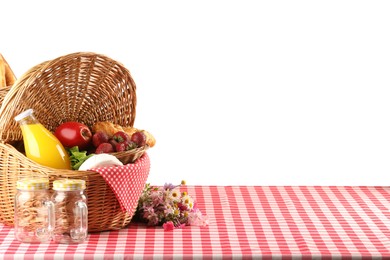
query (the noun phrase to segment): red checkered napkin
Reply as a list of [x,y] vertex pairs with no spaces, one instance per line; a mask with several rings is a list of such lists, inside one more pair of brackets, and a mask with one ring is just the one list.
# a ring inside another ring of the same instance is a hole
[[127,164],[123,166],[114,166],[94,168],[90,170],[98,172],[104,179],[110,187],[114,193],[120,205],[122,210],[133,214],[138,202],[139,198],[144,187],[146,183],[150,168],[150,160],[146,152],[143,156],[136,160],[136,162],[134,163]]

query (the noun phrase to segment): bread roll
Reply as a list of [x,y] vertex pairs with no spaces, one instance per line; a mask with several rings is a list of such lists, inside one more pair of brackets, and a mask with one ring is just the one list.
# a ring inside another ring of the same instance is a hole
[[101,121],[103,122],[98,122],[93,125],[92,128],[92,132],[95,133],[99,131],[101,131],[107,134],[110,139],[115,133],[119,131],[123,131],[123,129],[120,125],[114,124],[111,122],[105,121]]
[[153,147],[155,145],[156,141],[156,140],[152,134],[145,130],[140,130],[145,134],[146,138],[146,143],[149,147]]
[[5,68],[4,62],[1,55],[0,56],[0,89],[5,88],[6,86]]
[[4,88],[8,86],[12,86],[15,83],[16,79],[15,75],[14,74],[9,65],[2,55],[0,53],[0,88]]

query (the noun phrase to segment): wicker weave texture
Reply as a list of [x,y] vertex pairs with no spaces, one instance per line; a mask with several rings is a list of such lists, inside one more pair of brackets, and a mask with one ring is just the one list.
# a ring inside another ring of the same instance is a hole
[[[69,178],[84,179],[87,184],[87,189],[89,216],[88,224],[90,232],[99,231],[121,229],[129,223],[133,214],[120,211],[120,206],[113,192],[104,180],[98,173],[85,171],[60,170],[42,166],[30,160],[15,148],[23,138],[19,125],[15,122],[14,117],[28,108],[32,108],[37,119],[49,130],[54,131],[59,124],[68,121],[78,121],[91,127],[96,121],[109,121],[124,126],[133,126],[136,113],[136,86],[129,71],[120,63],[106,56],[88,52],[78,52],[59,57],[42,63],[32,68],[16,81],[12,87],[5,95],[0,111],[0,218],[4,224],[13,225],[14,197],[16,190],[16,181],[22,177],[48,176],[51,181],[60,178]],[[148,169],[139,176],[145,183],[149,173]],[[131,186],[140,194],[143,187],[144,184]]]
[[6,94],[7,94],[11,87],[10,86],[6,88],[1,88],[0,91],[0,108],[1,106],[1,105]]

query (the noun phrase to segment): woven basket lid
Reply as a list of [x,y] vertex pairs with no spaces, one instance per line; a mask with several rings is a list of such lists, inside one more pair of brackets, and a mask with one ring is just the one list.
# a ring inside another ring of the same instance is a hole
[[136,113],[136,86],[128,69],[118,62],[104,55],[88,52],[79,52],[70,54],[36,65],[19,78],[5,96],[0,111],[0,133],[1,141],[6,142],[23,140],[19,126],[13,118],[23,111],[30,108],[34,109],[36,118],[52,132],[60,124],[67,121],[78,121],[91,127],[96,121],[108,121],[125,126],[133,126]]

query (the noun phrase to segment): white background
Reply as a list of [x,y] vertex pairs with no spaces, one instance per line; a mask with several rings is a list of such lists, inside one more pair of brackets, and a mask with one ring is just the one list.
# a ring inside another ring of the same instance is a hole
[[138,106],[135,126],[146,129],[156,136],[157,145],[149,151],[152,165],[149,180],[153,184],[178,183],[184,178],[188,184],[233,185],[389,185],[390,133],[390,1],[221,1],[102,1],[36,1],[3,1],[0,6],[0,51],[10,64],[17,77],[36,64],[71,52],[90,51],[104,54],[123,63],[130,71],[137,85]]

